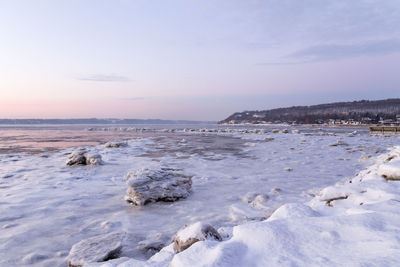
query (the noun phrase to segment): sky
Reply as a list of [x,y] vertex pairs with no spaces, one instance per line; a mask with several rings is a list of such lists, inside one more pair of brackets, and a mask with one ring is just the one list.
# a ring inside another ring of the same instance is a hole
[[367,99],[400,98],[400,1],[396,0],[245,0],[64,0],[0,0],[0,118],[148,118],[202,120],[221,120],[233,113],[245,110],[260,110],[281,107]]

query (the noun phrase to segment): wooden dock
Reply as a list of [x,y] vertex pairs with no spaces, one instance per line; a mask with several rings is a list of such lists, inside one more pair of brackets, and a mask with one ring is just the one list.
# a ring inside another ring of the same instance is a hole
[[400,126],[373,126],[375,127],[370,127],[370,133],[399,133],[400,135]]

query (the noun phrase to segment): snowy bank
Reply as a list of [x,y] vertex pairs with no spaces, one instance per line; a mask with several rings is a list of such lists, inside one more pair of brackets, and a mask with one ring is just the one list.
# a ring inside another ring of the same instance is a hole
[[296,265],[303,266],[319,266],[323,265],[332,266],[342,265],[349,266],[396,266],[400,261],[400,183],[396,181],[400,175],[400,147],[395,147],[388,153],[377,157],[374,164],[351,179],[323,189],[307,204],[289,203],[279,207],[267,220],[256,222],[249,222],[232,228],[230,237],[221,242],[205,239],[195,243],[185,250],[179,253],[174,253],[173,244],[166,247],[145,262],[133,259],[125,258],[113,260],[104,263],[90,264],[86,266],[120,267],[137,266],[290,266]]

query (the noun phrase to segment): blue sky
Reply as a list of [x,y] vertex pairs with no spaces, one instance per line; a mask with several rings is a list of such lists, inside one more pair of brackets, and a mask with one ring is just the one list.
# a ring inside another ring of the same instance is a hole
[[370,0],[336,1],[306,0],[227,1],[223,0],[184,1],[168,0],[118,1],[62,0],[44,1],[0,0],[0,117],[19,118],[52,118],[103,117],[220,120],[236,111],[273,108],[294,105],[306,105],[338,101],[400,97],[400,2],[396,0],[374,1]]

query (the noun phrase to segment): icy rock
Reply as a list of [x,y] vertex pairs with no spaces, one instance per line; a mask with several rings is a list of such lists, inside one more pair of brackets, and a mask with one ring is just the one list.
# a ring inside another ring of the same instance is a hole
[[143,169],[139,170],[134,173],[128,173],[126,176],[127,184],[128,188],[126,193],[125,200],[136,205],[144,205],[151,202],[163,201],[172,202],[188,196],[190,192],[192,183],[192,176],[183,174],[180,169],[164,167],[161,166],[155,169]]
[[86,165],[102,165],[103,163],[101,156],[98,154],[87,154],[85,155],[86,159]]
[[115,148],[126,147],[129,145],[125,142],[121,142],[113,141],[111,142],[107,142],[105,145],[106,148]]
[[103,164],[103,162],[100,155],[98,154],[90,153],[90,154],[85,150],[78,150],[69,155],[68,160],[67,158],[66,164],[70,166],[75,165],[99,165]]
[[321,201],[325,201],[328,206],[333,206],[332,202],[338,200],[342,200],[346,199],[352,194],[357,193],[350,189],[343,189],[339,187],[332,186],[328,186],[319,192],[318,197]]
[[200,222],[198,222],[186,227],[185,227],[178,231],[174,238],[173,243],[173,247],[176,254],[188,248],[193,244],[199,241],[203,241],[207,239],[211,240],[222,241],[222,237],[220,235],[211,225]]
[[100,235],[96,236],[83,240],[72,246],[68,256],[67,255],[67,260],[69,267],[80,267],[86,264],[94,262],[101,262],[117,258],[120,254],[122,247],[122,243],[124,239],[126,234],[122,232],[115,232],[104,235]]
[[398,160],[394,161],[391,161],[388,163],[383,164],[379,166],[378,171],[378,175],[379,175],[385,179],[388,180],[400,180],[400,161]]

